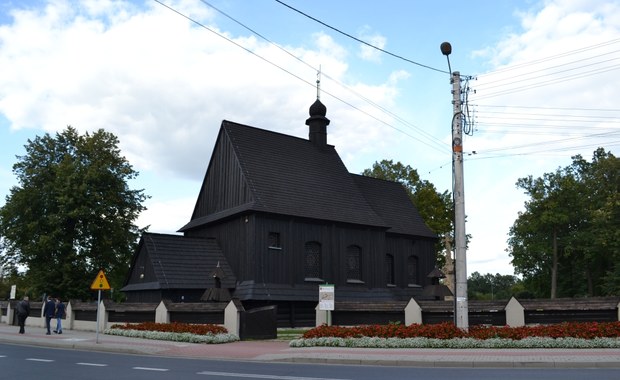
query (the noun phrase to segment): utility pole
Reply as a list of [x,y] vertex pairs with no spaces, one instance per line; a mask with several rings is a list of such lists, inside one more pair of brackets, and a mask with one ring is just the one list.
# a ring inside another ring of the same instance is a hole
[[465,216],[464,199],[463,160],[463,141],[462,118],[461,87],[461,80],[459,71],[452,72],[450,65],[449,56],[451,53],[451,46],[448,42],[441,43],[441,53],[447,57],[451,78],[453,100],[452,131],[452,142],[453,184],[453,195],[455,211],[454,223],[455,227],[454,236],[455,244],[455,276],[456,280],[455,289],[455,321],[458,328],[467,330],[469,326],[468,319],[466,252]]

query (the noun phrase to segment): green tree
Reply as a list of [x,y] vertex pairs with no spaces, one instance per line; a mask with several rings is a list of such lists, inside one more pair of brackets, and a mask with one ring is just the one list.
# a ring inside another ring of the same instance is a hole
[[618,261],[620,257],[618,243],[620,226],[618,189],[620,185],[620,168],[618,159],[600,148],[594,152],[592,163],[587,162],[580,156],[574,156],[572,164],[536,179],[531,176],[519,179],[517,184],[530,198],[525,204],[525,211],[520,213],[510,230],[509,239],[509,250],[516,272],[522,274],[525,286],[537,296],[566,297],[618,294]]
[[507,300],[513,295],[518,297],[521,292],[520,281],[518,277],[511,275],[502,275],[498,273],[494,275],[489,273],[483,275],[478,272],[473,272],[468,279],[468,298],[474,300]]
[[[447,190],[440,194],[431,182],[421,179],[417,171],[407,164],[406,166],[399,162],[395,163],[391,160],[383,160],[380,162],[375,162],[371,169],[365,169],[362,173],[362,175],[401,183],[405,188],[410,198],[428,227],[440,237],[447,236],[451,236],[453,230],[452,225],[454,212],[451,194]],[[437,245],[438,254],[446,250],[445,241],[441,238]],[[439,264],[443,265],[444,255],[438,255]]]
[[103,130],[80,135],[72,126],[52,137],[48,133],[25,144],[26,155],[18,157],[13,169],[19,184],[11,189],[5,204],[0,210],[0,235],[5,246],[2,258],[4,266],[10,268],[25,267],[27,280],[34,296],[45,294],[58,294],[65,298],[88,299],[92,294],[89,288],[99,269],[104,270],[112,287],[119,288],[126,275],[130,260],[141,232],[133,223],[144,209],[143,202],[147,197],[142,190],[133,190],[128,187],[128,181],[135,178],[138,174],[120,153],[117,137]]

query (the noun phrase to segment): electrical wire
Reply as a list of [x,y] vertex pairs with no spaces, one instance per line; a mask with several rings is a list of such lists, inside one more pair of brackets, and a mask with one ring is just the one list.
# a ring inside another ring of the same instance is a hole
[[531,66],[541,63],[557,59],[591,50],[597,49],[606,46],[615,44],[620,42],[620,38],[619,38],[589,46],[585,47],[546,57],[517,64],[509,65],[509,66],[498,69],[491,72],[478,75],[481,78],[486,76],[490,76],[507,72],[519,69],[524,67]]
[[381,52],[391,56],[415,65],[438,72],[447,74],[451,74],[451,72],[439,69],[420,63],[385,50],[353,36],[351,34],[344,32],[339,29],[332,26],[305,13],[279,0],[275,0],[275,1],[288,8],[318,23],[332,30],[356,41]]
[[[539,154],[548,154],[552,152],[561,152],[589,146],[600,146],[600,144],[593,143],[579,146],[563,146],[557,147],[557,145],[572,141],[583,139],[607,137],[614,137],[617,132],[601,132],[603,133],[585,136],[574,133],[569,134],[577,136],[565,139],[533,143],[510,147],[503,147],[482,152],[464,152],[464,156],[476,155],[475,159],[482,159]],[[483,119],[482,126],[493,125],[509,126],[509,124],[498,121],[491,123],[486,121],[487,114],[494,114],[493,112],[483,113],[477,112],[474,118],[470,113],[469,104],[469,81],[472,77],[464,76],[465,85],[462,94],[462,104],[464,105],[463,130],[469,136],[476,130],[473,126],[475,120],[476,125],[480,125],[479,119]],[[158,0],[154,1],[201,27],[215,34],[269,64],[313,87],[316,85],[304,79],[283,67],[263,57],[180,12]],[[576,79],[609,71],[616,70],[616,66],[610,67],[577,74],[532,85],[527,85],[490,94],[478,98],[477,100],[506,94],[543,86],[555,84],[559,81],[569,78]],[[333,81],[383,112],[390,115],[404,124],[424,132],[434,145],[440,140],[422,130],[395,114],[357,93],[326,74],[325,77]],[[322,92],[360,112],[370,117],[378,122],[430,147],[434,147],[426,142],[382,120],[346,101],[322,89]],[[576,50],[555,56],[514,66],[513,68],[507,68],[483,75],[489,75],[531,65],[553,59],[559,56],[566,56],[608,45],[620,41],[618,39],[606,43]],[[315,68],[265,37],[216,8],[204,0],[200,0],[204,3],[261,38],[315,71]],[[428,67],[375,47],[309,16],[289,6],[281,1],[275,1],[336,31],[385,53],[426,68],[445,73],[449,72]],[[478,105],[475,107],[494,107],[543,110],[551,110],[612,111],[620,111],[616,109],[560,108],[525,106]],[[598,62],[576,68],[564,70],[559,72],[566,72],[602,63]],[[521,133],[536,134],[513,129],[503,133]],[[528,152],[507,153],[509,150],[529,149]],[[536,119],[520,118],[525,121],[545,121],[548,119]],[[606,143],[614,146],[620,142],[607,140]],[[544,150],[532,150],[538,146],[546,146]],[[554,115],[549,115],[549,120],[562,121],[562,119],[553,119]],[[562,64],[551,67],[556,68],[565,66],[569,64]],[[536,128],[533,126],[521,125],[522,128]],[[528,75],[539,72],[544,70],[535,70]],[[442,148],[449,145],[441,141]],[[614,116],[600,118],[609,118],[613,123]],[[483,132],[499,132],[487,129]],[[574,116],[586,119],[587,115],[579,116]],[[573,117],[564,114],[555,116]],[[552,128],[554,125],[548,125],[543,128]],[[586,60],[577,60],[573,62],[582,62]],[[606,53],[598,56],[608,55],[612,53]],[[569,125],[564,128],[574,128]],[[443,153],[445,149],[438,149]],[[541,113],[539,116],[548,116]],[[442,165],[438,168],[442,168],[446,165]],[[583,122],[594,122],[581,120]],[[616,58],[604,62],[615,60]],[[529,74],[520,74],[524,76]]]
[[[487,89],[508,86],[525,81],[534,80],[581,69],[614,61],[620,60],[620,57],[613,58],[584,65],[553,72],[548,72],[542,75],[532,76],[518,80],[514,79],[531,75],[536,73],[549,71],[549,69],[561,67],[569,65],[574,62],[570,62],[565,64],[553,66],[518,75],[512,76],[494,81],[484,83],[478,86],[477,89]],[[499,83],[511,80],[513,82],[503,83]],[[498,84],[491,85],[491,84],[496,83]]]
[[482,95],[477,97],[476,100],[481,100],[499,96],[502,95],[507,95],[533,89],[547,86],[560,83],[564,83],[570,80],[580,79],[595,75],[604,73],[620,69],[620,65],[617,65],[609,67],[595,70],[593,70],[583,73],[571,75],[533,84],[516,87],[509,89],[498,91],[487,94]]
[[254,34],[268,43],[282,51],[289,56],[316,72],[321,72],[322,76],[332,81],[341,87],[379,110],[389,116],[394,118],[402,124],[414,130],[425,137],[432,144],[442,152],[446,149],[450,149],[448,144],[427,132],[422,128],[415,125],[389,110],[368,98],[357,92],[321,70],[316,68],[313,66],[274,42],[260,33],[219,9],[205,0],[200,1],[240,26]]
[[[171,7],[159,0],[154,0],[154,1],[182,17],[208,31],[233,44],[256,57],[265,62],[277,68],[303,82],[315,88],[315,84],[308,81],[279,65],[267,59],[245,47],[225,36],[219,33],[200,22],[190,17]],[[444,152],[444,150],[428,144],[419,138],[379,118],[343,99],[329,92],[322,90],[322,93],[326,94],[361,113],[362,113],[378,122],[403,134],[423,144],[442,152]]]

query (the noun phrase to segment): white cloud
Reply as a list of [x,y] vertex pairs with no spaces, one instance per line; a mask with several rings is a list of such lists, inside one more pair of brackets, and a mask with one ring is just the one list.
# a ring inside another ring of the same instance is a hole
[[[419,86],[426,78],[412,70],[412,102],[403,105],[401,90],[410,75],[396,67],[382,77],[355,69],[360,56],[376,69],[378,51],[352,52],[326,33],[310,34],[308,45],[284,46],[308,64],[301,63],[276,47],[250,35],[232,35],[216,26],[217,18],[204,4],[194,1],[166,2],[210,27],[210,32],[154,2],[140,3],[117,1],[53,1],[36,9],[13,11],[14,22],[0,26],[0,113],[14,129],[27,128],[55,132],[70,124],[82,131],[104,128],[118,135],[123,153],[149,180],[143,186],[148,194],[157,193],[165,180],[173,193],[177,178],[200,184],[222,118],[300,137],[307,137],[308,108],[315,98],[316,70],[322,67],[321,100],[327,105],[330,121],[328,143],[334,144],[351,171],[357,172],[384,158],[393,159],[432,171],[428,178],[441,190],[450,187],[449,156],[416,141],[428,133],[447,142],[449,131],[439,132],[439,108],[431,99],[432,89]],[[570,163],[570,155],[580,153],[589,158],[598,143],[618,152],[618,134],[596,139],[595,134],[618,131],[617,122],[583,109],[617,108],[617,79],[620,37],[620,5],[615,1],[557,0],[540,3],[520,14],[520,26],[493,45],[471,54],[492,70],[471,84],[477,91],[471,102],[487,108],[477,107],[478,132],[465,140],[465,150],[479,153],[465,158],[467,231],[473,233],[469,270],[505,268],[501,273],[512,273],[505,247],[507,228],[515,218],[523,197],[514,185],[519,177],[530,174],[537,176]],[[187,222],[195,200],[185,192],[151,199],[139,223],[150,224],[153,232],[174,231]],[[387,108],[416,112],[417,129],[379,111],[338,83]],[[388,39],[366,28],[359,35],[378,47],[385,48]],[[277,68],[219,36],[214,31],[281,67]],[[547,112],[514,106],[556,107]],[[342,98],[363,113],[337,100]],[[406,138],[395,127],[410,134]]]
[[620,35],[620,6],[617,2],[554,0],[520,15],[522,31],[510,35],[492,47],[482,49],[474,54],[488,57],[496,66],[487,74],[480,75],[471,85],[477,91],[471,98],[477,112],[476,117],[478,130],[473,137],[466,140],[466,151],[476,150],[478,154],[466,160],[466,211],[474,238],[470,247],[471,253],[468,257],[477,268],[509,267],[509,256],[498,251],[497,247],[506,245],[508,230],[525,200],[521,190],[515,188],[516,179],[530,175],[536,177],[571,164],[571,155],[582,154],[587,160],[598,146],[617,152],[620,145],[620,135],[616,122],[612,122],[609,117],[619,114],[596,110],[605,109],[617,109],[618,88],[615,84],[618,70]]
[[[71,2],[55,1],[38,10],[15,12],[15,22],[0,29],[0,71],[11,74],[0,76],[0,110],[10,122],[12,128],[40,128],[49,132],[61,130],[69,124],[82,131],[104,128],[119,136],[123,152],[139,170],[150,170],[175,176],[196,178],[203,174],[221,120],[226,119],[282,132],[306,135],[306,112],[314,97],[315,68],[319,67],[332,78],[342,82],[348,68],[346,50],[325,34],[314,35],[314,48],[288,48],[309,63],[310,68],[271,45],[247,35],[236,39],[212,26],[208,27],[264,59],[253,55],[221,37],[194,24],[161,6],[139,9],[127,2],[86,2],[81,9]],[[364,94],[381,102],[392,102],[394,81],[386,78],[386,83],[364,88]],[[329,109],[330,117],[335,120],[344,113],[351,124],[368,124],[367,118],[339,103]],[[210,15],[194,2],[177,2],[173,7],[194,17],[208,21]],[[356,128],[340,132],[351,135],[357,144],[366,145],[374,136]],[[326,77],[322,84],[324,90],[337,92]],[[309,83],[305,83],[280,69],[288,71]],[[355,148],[342,143],[343,150]],[[280,68],[265,61],[275,62]]]
[[149,226],[149,231],[157,233],[168,233],[173,234],[190,221],[191,216],[196,200],[194,196],[190,198],[183,198],[157,201],[147,200],[145,203],[147,210],[141,213],[137,221],[137,225],[144,227]]
[[381,62],[381,58],[383,54],[376,48],[383,49],[385,48],[387,42],[387,38],[377,33],[373,33],[370,28],[371,27],[366,26],[360,31],[359,36],[360,40],[364,41],[368,44],[360,44],[360,49],[358,54],[360,58],[367,61],[376,62]]

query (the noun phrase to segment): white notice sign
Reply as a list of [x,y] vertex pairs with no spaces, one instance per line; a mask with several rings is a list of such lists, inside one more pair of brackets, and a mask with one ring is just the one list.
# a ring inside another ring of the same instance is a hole
[[326,284],[324,285],[319,285],[319,310],[326,310],[333,311],[334,309],[335,294],[334,289],[334,284]]

